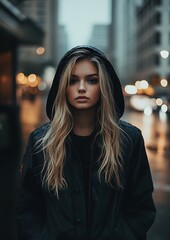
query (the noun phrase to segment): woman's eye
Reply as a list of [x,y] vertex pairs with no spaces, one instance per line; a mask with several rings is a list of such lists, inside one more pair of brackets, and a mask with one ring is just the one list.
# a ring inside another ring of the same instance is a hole
[[96,78],[91,78],[86,81],[90,84],[94,84],[98,83],[99,80]]
[[69,84],[72,85],[76,83],[77,83],[78,80],[75,78],[71,78]]

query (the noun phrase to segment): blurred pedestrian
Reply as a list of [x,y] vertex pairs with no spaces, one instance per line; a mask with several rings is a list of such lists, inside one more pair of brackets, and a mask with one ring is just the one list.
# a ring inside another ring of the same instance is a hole
[[144,240],[148,230],[151,226],[155,218],[155,208],[152,197],[153,185],[149,165],[141,132],[137,127],[121,120],[124,110],[124,100],[121,85],[112,65],[101,51],[91,46],[77,46],[66,53],[59,63],[47,100],[46,110],[50,121],[37,129],[30,134],[28,145],[22,164],[21,175],[21,183],[18,195],[17,215],[19,239],[30,240],[38,239],[43,240],[57,240],[70,239],[93,240]]

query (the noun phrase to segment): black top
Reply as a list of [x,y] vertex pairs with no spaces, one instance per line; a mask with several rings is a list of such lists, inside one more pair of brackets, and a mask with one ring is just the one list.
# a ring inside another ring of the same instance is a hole
[[86,205],[87,221],[89,227],[90,226],[91,210],[91,172],[92,162],[91,153],[93,137],[93,132],[91,135],[87,136],[81,136],[77,135],[72,132],[71,134],[71,138],[74,146],[76,147],[76,151],[78,154],[79,155],[79,159],[81,163],[83,171],[84,188],[84,192]]

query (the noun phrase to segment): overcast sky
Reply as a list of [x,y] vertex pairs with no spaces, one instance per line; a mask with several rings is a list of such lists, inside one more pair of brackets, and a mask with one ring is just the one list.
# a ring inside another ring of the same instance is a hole
[[111,18],[110,9],[110,1],[112,0],[60,0],[59,3],[59,23],[65,25],[68,34],[69,42],[69,48],[73,47],[80,44],[87,44],[92,30],[92,26],[95,24],[106,24],[110,23],[110,16]]

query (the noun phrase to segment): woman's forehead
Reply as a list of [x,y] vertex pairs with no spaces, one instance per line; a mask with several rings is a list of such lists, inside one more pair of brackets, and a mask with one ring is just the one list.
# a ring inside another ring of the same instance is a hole
[[82,73],[87,74],[97,74],[98,72],[98,70],[96,66],[92,61],[85,59],[84,60],[78,61],[75,65],[72,70],[72,74],[74,74],[74,75]]

